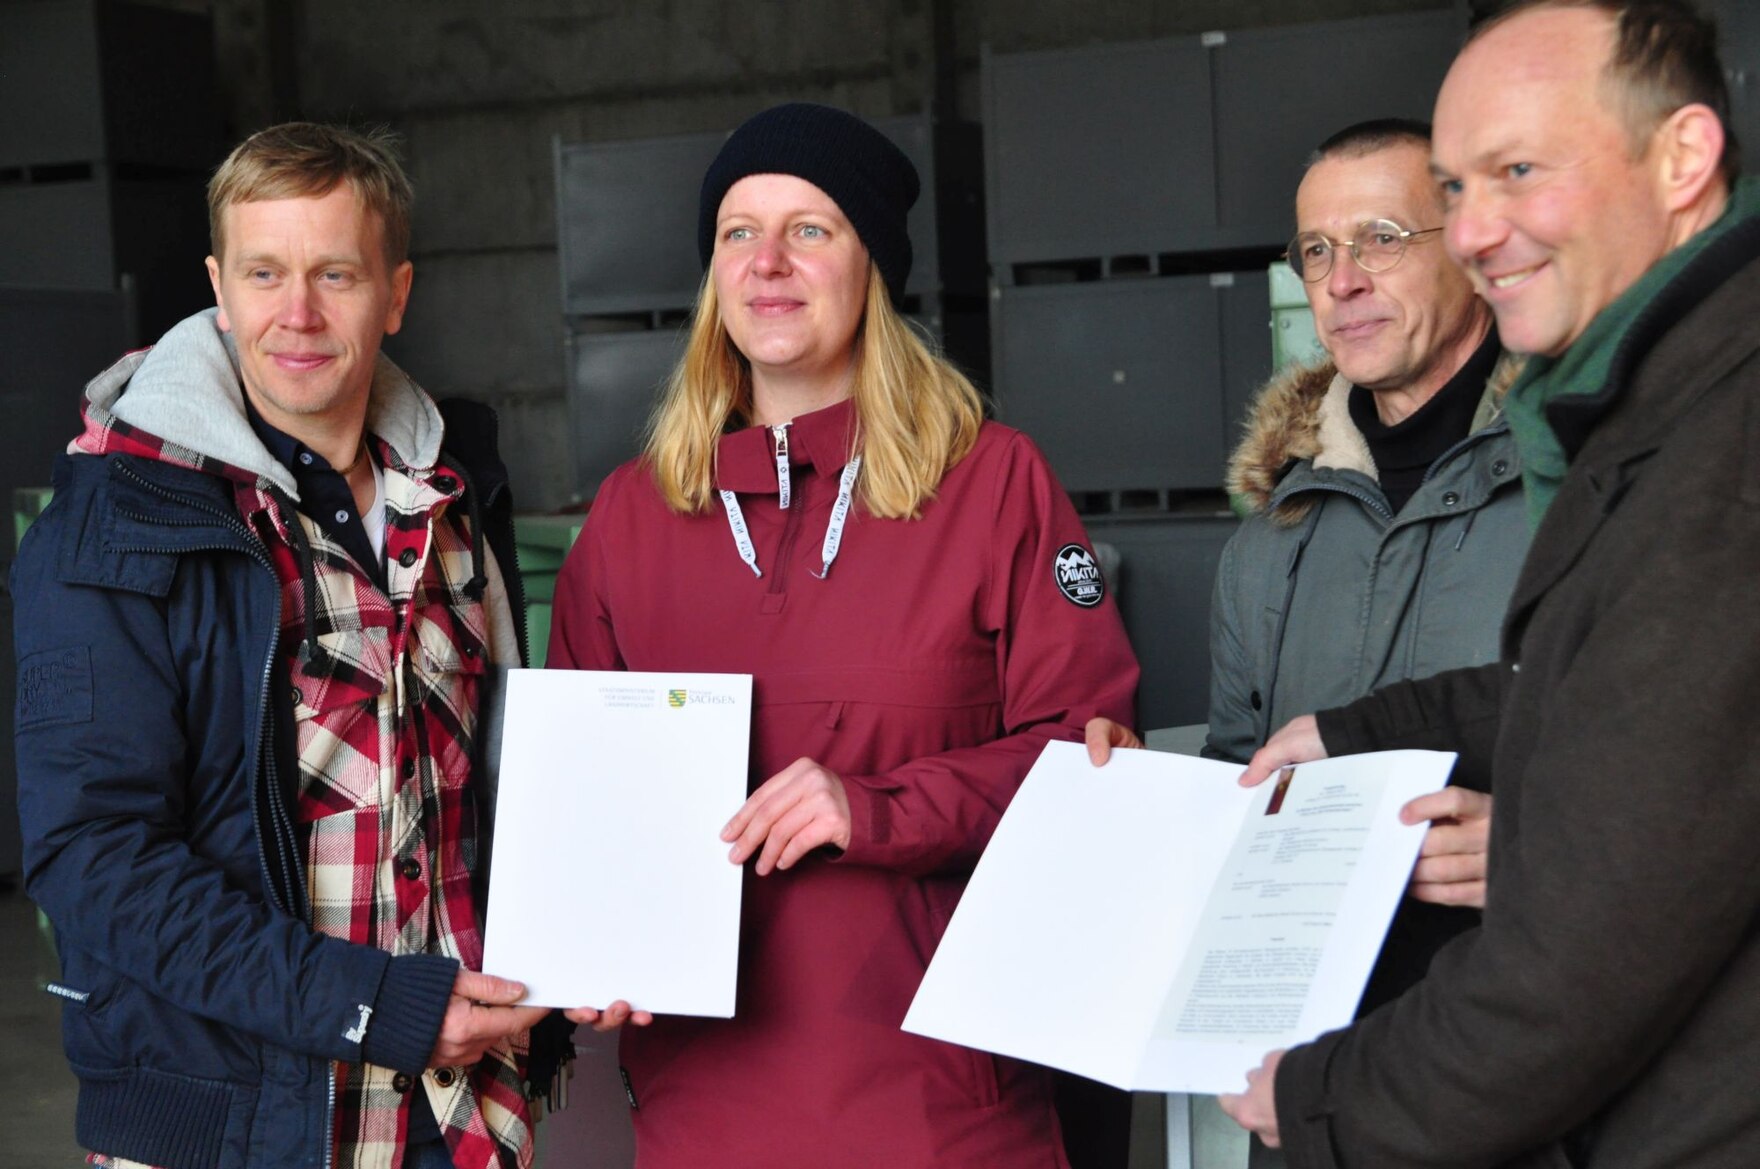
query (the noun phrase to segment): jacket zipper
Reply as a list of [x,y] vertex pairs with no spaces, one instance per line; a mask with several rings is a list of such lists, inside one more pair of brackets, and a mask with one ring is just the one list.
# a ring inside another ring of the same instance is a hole
[[[259,750],[265,781],[273,790],[279,784],[271,735],[271,691],[273,667],[278,649],[281,600],[279,582],[269,557],[256,536],[236,515],[153,483],[120,460],[114,464],[118,472],[152,494],[211,516],[242,539],[241,545],[208,545],[175,550],[177,555],[205,550],[243,552],[268,571],[276,586],[274,591],[276,611],[259,685]],[[269,808],[276,835],[276,852],[287,902],[280,908],[309,924],[300,883],[289,859],[298,846],[283,803],[275,799]],[[324,1121],[324,1169],[332,1169],[334,1157],[335,1071],[326,1060],[326,1107]],[[262,823],[259,793],[264,784],[252,784],[250,794],[253,828]],[[197,525],[142,515],[142,521],[169,527],[192,527]],[[277,899],[274,878],[265,859],[265,874],[271,899]],[[172,550],[160,548],[118,549],[168,555]]]
[[801,518],[806,509],[803,500],[804,492],[796,490],[794,503],[788,510],[782,537],[779,542],[776,569],[772,572],[767,594],[779,595],[785,592],[786,569],[791,560],[793,547],[799,530]]

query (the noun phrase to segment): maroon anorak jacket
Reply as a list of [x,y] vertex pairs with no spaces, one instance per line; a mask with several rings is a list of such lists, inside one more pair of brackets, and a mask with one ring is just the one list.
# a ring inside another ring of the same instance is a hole
[[1112,598],[1090,584],[1091,549],[1077,515],[1037,448],[1022,434],[989,422],[916,520],[877,519],[855,504],[830,573],[822,578],[822,546],[852,443],[853,411],[847,401],[796,419],[789,428],[790,508],[781,510],[773,439],[766,428],[743,429],[720,440],[717,487],[736,492],[762,576],[743,562],[722,507],[687,517],[667,509],[646,466],[631,462],[608,477],[558,581],[549,664],[574,668],[735,672],[755,675],[750,788],[805,756],[842,776],[851,807],[852,839],[842,854],[823,849],[789,870],[745,877],[737,1015],[732,1021],[662,1017],[647,1029],[626,1028],[622,1043],[642,1169],[774,1167],[1065,1166],[1045,1070],[902,1032],[899,1026],[971,871],[1013,794],[1049,739],[1076,740],[1093,715],[1131,725],[1138,670]]

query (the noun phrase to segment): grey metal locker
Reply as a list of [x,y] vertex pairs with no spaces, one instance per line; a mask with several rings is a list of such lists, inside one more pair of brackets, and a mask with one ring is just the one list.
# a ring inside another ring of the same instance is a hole
[[[0,186],[0,284],[29,287],[107,291],[115,289],[117,279],[112,232],[112,185],[92,179],[74,181]],[[201,254],[191,256],[191,262],[200,265]]]
[[1065,487],[1073,492],[1217,488],[1221,485],[1223,437],[1220,301],[1210,276],[1186,277],[1001,288],[992,308],[1000,419],[1027,432],[1042,447]]
[[1318,143],[1351,123],[1372,118],[1398,116],[1430,120],[1438,88],[1466,32],[1459,13],[1443,10],[1227,33],[1213,54],[1216,126],[1217,196],[1221,219],[1212,247],[1276,245],[1293,235],[1293,200],[1308,156]]
[[641,433],[657,399],[658,390],[682,352],[684,330],[667,329],[616,333],[570,335],[568,343],[570,393],[568,402],[574,464],[574,490],[584,498],[593,495],[606,474],[638,452]]
[[1224,443],[1230,450],[1238,443],[1248,404],[1253,396],[1271,375],[1273,366],[1268,274],[1262,271],[1232,273],[1230,284],[1218,290],[1221,301]]
[[1209,66],[1198,37],[1061,51],[982,55],[982,79],[989,255],[1000,280],[1015,263],[1206,247],[1216,218]]
[[702,176],[727,135],[722,132],[632,141],[557,146],[558,239],[564,314],[584,315],[681,308],[693,302],[703,273],[696,247],[698,198]]
[[214,93],[213,26],[210,15],[110,0],[8,0],[0,5],[0,109],[9,113],[0,123],[0,168],[26,168],[57,164],[140,163],[157,167],[202,170],[218,161],[220,119]]
[[1743,173],[1760,175],[1760,8],[1750,0],[1715,0],[1708,6],[1718,23],[1720,52],[1730,91],[1732,125],[1743,151]]
[[1151,728],[1206,722],[1210,671],[1209,620],[1211,594],[1222,547],[1239,525],[1230,515],[1137,518],[1090,518],[1085,522],[1091,539],[1113,545],[1121,556],[1117,596],[1127,630],[1143,671],[1138,693],[1137,727]]

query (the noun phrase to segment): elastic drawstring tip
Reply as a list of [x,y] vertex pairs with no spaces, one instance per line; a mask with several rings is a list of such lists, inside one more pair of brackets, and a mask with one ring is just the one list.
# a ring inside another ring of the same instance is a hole
[[749,565],[755,576],[761,578],[763,575],[759,567],[755,562]]
[[820,573],[814,574],[810,574],[821,580],[827,579],[831,565],[831,562],[824,562]]
[[473,601],[481,601],[486,590],[487,578],[479,573],[468,580],[463,587],[463,591],[466,597]]

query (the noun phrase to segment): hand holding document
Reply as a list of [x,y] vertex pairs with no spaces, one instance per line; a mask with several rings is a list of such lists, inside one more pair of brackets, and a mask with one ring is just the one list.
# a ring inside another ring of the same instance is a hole
[[1117,750],[1106,768],[1093,768],[1081,744],[1049,743],[1006,813],[971,880],[904,1022],[907,1031],[1055,1066],[1127,1089],[1211,1093],[1239,1091],[1266,1051],[1302,1042],[1350,1021],[1422,841],[1426,826],[1401,824],[1398,811],[1409,799],[1444,786],[1455,756],[1408,750],[1323,760],[1283,769],[1272,781],[1251,789],[1238,787],[1239,765],[1145,751]]
[[720,829],[746,795],[752,680],[746,675],[517,670],[509,672],[484,955],[485,970],[527,984],[527,1004],[604,1007],[621,998],[639,1011],[728,1017],[734,1014],[742,871],[728,862]]

